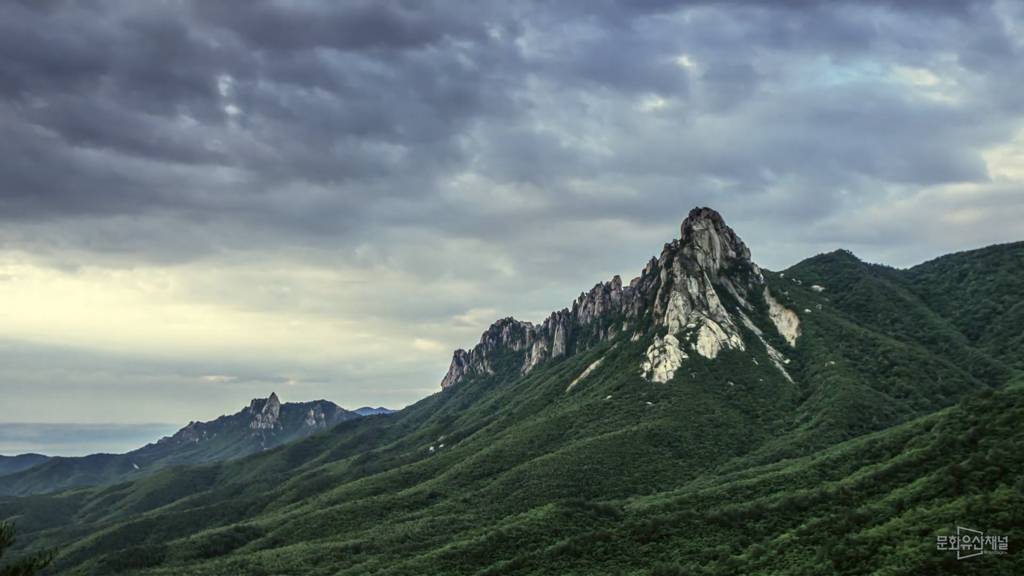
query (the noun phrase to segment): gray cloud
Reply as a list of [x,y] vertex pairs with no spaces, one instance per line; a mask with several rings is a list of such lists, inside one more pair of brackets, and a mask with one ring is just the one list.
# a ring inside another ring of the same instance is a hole
[[[279,229],[285,235],[349,233],[355,221],[388,225],[375,209],[383,197],[434,205],[467,218],[478,216],[464,206],[447,206],[437,190],[456,173],[479,170],[496,182],[529,182],[554,195],[565,181],[614,174],[643,178],[653,171],[680,179],[683,190],[695,176],[738,181],[754,195],[766,186],[766,174],[796,173],[833,184],[858,176],[924,184],[982,179],[985,171],[975,156],[978,147],[1004,140],[1013,129],[990,107],[1011,104],[1017,90],[1003,89],[1005,103],[982,91],[1000,83],[1004,74],[965,78],[965,98],[985,98],[959,107],[912,101],[905,88],[881,81],[887,65],[944,66],[940,73],[987,72],[1020,60],[1003,15],[986,3],[848,4],[738,2],[725,7],[674,2],[507,5],[499,2],[456,11],[437,3],[308,2],[286,8],[274,2],[257,2],[240,11],[230,3],[174,3],[152,7],[110,2],[39,7],[12,4],[5,7],[4,117],[10,134],[1,174],[13,184],[3,196],[6,216],[51,218],[82,213],[117,214],[169,211],[192,217],[197,212]],[[643,94],[670,102],[672,109],[646,118],[634,110]],[[698,64],[691,70],[676,65],[682,54]],[[223,239],[210,237],[208,249],[216,250]]]
[[[904,265],[949,250],[1020,238],[1024,174],[1012,167],[1024,156],[1023,11],[1011,2],[677,2],[478,2],[454,7],[444,2],[251,2],[182,2],[7,2],[0,10],[0,251],[73,276],[81,269],[133,270],[150,266],[182,279],[191,302],[220,309],[308,314],[379,328],[392,339],[405,332],[431,336],[445,346],[468,345],[486,324],[473,310],[537,317],[614,272],[630,276],[673,235],[689,207],[703,203],[719,208],[768,267],[783,267],[818,251],[845,245],[868,258]],[[304,370],[326,390],[342,381],[369,377],[389,399],[433,385],[437,361],[422,359],[399,370],[370,352],[340,369],[267,363],[259,372],[277,376]],[[248,290],[259,280],[231,270],[240,262],[273,277],[274,290]],[[175,372],[164,364],[146,373]]]

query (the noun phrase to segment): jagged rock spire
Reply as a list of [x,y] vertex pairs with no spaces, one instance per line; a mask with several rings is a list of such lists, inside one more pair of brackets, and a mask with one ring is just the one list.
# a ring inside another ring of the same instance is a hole
[[681,225],[679,239],[666,244],[659,258],[650,260],[640,275],[624,286],[619,277],[596,285],[573,302],[572,306],[553,313],[540,325],[505,318],[492,325],[473,349],[456,351],[441,385],[445,390],[468,378],[493,374],[496,353],[519,354],[521,372],[525,374],[543,362],[580,351],[628,331],[635,340],[654,329],[658,341],[641,366],[645,377],[657,382],[671,379],[677,366],[689,357],[681,347],[688,346],[703,357],[713,358],[726,349],[744,350],[746,345],[739,326],[750,323],[742,311],[730,312],[722,303],[718,290],[723,290],[743,308],[752,309],[751,300],[758,299],[766,289],[761,271],[750,259],[749,249],[716,211],[705,206],[692,209]]
[[250,428],[255,430],[272,429],[278,422],[281,408],[281,404],[278,397],[273,391],[267,399],[254,399],[250,404],[249,410],[252,415],[250,423]]
[[723,266],[736,259],[750,263],[750,250],[724,221],[720,214],[711,208],[699,207],[693,209],[681,225],[680,244],[683,252],[704,269],[711,278],[716,278]]

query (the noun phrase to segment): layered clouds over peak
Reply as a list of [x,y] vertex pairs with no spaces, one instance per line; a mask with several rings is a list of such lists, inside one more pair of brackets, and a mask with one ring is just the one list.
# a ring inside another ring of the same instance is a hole
[[[457,8],[438,2],[181,2],[8,2],[0,10],[0,266],[0,391],[27,408],[25,418],[96,421],[115,399],[134,408],[117,417],[140,422],[188,420],[218,414],[274,385],[290,386],[289,398],[328,398],[345,405],[402,405],[434,390],[451,349],[469,344],[499,315],[537,320],[587,286],[618,273],[629,277],[676,232],[680,219],[692,205],[714,205],[748,242],[758,263],[777,268],[817,252],[844,246],[869,259],[903,266],[951,250],[1024,238],[1024,100],[1016,80],[1024,76],[1024,14],[1015,2],[560,2],[477,2]],[[53,414],[45,398],[64,393],[74,414]],[[222,405],[197,411],[195,404],[211,397]]]

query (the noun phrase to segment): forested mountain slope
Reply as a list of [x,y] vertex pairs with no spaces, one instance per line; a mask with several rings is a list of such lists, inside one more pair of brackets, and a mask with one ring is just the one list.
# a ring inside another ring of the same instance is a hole
[[[579,574],[1017,574],[1024,564],[1016,548],[1024,539],[1022,431],[1024,392],[1017,367],[1024,352],[990,348],[981,337],[967,333],[958,314],[931,301],[917,269],[902,271],[865,264],[846,252],[819,255],[778,274],[759,269],[736,234],[711,210],[693,210],[675,240],[632,282],[603,282],[540,324],[500,319],[471,350],[457,351],[439,392],[395,414],[350,420],[306,439],[242,459],[161,471],[149,477],[113,486],[0,500],[0,517],[16,520],[25,550],[59,547],[55,568],[60,574]],[[935,548],[935,538],[960,522],[1010,537],[1011,554],[960,561]]]

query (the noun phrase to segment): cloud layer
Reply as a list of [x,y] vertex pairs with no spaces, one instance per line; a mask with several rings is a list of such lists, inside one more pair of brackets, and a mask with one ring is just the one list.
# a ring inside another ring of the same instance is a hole
[[32,419],[103,421],[118,402],[117,420],[140,422],[188,420],[229,411],[272,386],[291,387],[293,401],[325,396],[344,404],[403,405],[433,390],[453,347],[470,345],[493,318],[511,314],[535,320],[614,272],[629,277],[674,234],[687,209],[698,204],[718,207],[766,266],[780,268],[819,251],[846,246],[866,258],[904,266],[944,252],[1024,237],[1024,12],[1012,2],[506,2],[350,2],[185,2],[7,2],[0,13],[0,335],[12,360],[0,370],[0,393],[17,397]]

